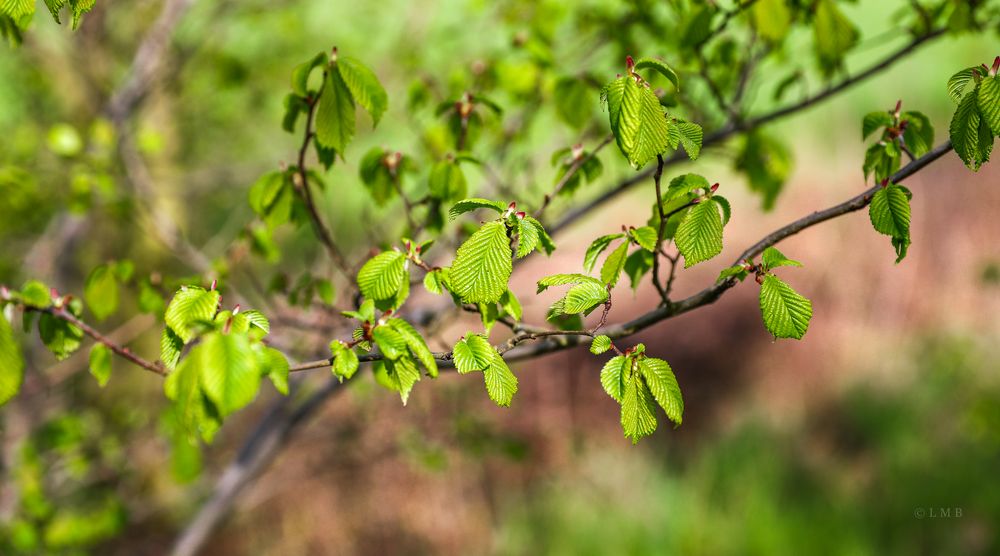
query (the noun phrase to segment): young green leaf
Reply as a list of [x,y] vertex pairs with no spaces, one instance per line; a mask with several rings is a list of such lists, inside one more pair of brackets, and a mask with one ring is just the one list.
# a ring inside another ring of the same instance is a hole
[[867,139],[869,135],[880,128],[887,127],[893,124],[893,117],[888,111],[879,111],[877,112],[872,112],[865,115],[862,122],[862,140]]
[[500,355],[494,351],[494,356],[489,366],[484,371],[484,380],[488,395],[492,401],[501,407],[510,407],[512,399],[518,388],[518,381],[515,375],[511,371],[506,363]]
[[922,113],[915,111],[909,111],[901,114],[901,121],[906,123],[902,138],[904,143],[913,155],[915,157],[920,157],[930,151],[934,144],[934,129],[928,117]]
[[587,313],[597,306],[607,301],[609,295],[607,287],[603,284],[588,281],[577,284],[569,289],[564,299],[563,312],[567,314]]
[[673,84],[675,89],[679,91],[679,80],[677,75],[672,68],[671,68],[663,62],[659,60],[651,58],[641,58],[635,62],[634,68],[636,71],[646,69],[651,69],[659,73],[668,79]]
[[258,351],[258,364],[261,370],[270,380],[277,391],[286,397],[289,393],[288,377],[289,379],[290,366],[284,354],[276,349],[269,347],[264,347]]
[[801,339],[808,328],[812,313],[812,305],[810,301],[793,290],[790,286],[773,275],[768,275],[764,278],[760,291],[760,306],[765,326],[772,335],[777,338],[788,338]]
[[599,335],[593,338],[590,348],[591,353],[598,355],[607,352],[611,348],[612,342],[608,336],[604,335]]
[[490,366],[496,353],[495,349],[483,335],[467,333],[463,339],[456,343],[453,349],[453,353],[456,370],[463,374],[474,371],[483,371]]
[[[765,271],[769,271],[782,266],[791,266],[802,267],[803,265],[798,261],[789,259],[777,249],[773,247],[768,247],[762,252],[761,259]],[[738,268],[743,269],[740,265]]]
[[657,247],[656,245],[657,239],[657,230],[651,226],[642,226],[644,227],[630,229],[629,232],[630,237],[642,248],[650,252],[655,252]]
[[538,232],[539,244],[546,255],[551,255],[553,251],[557,248],[552,239],[540,221],[531,216],[526,216],[522,219],[536,228],[537,234]]
[[521,321],[523,314],[522,307],[518,299],[513,292],[508,289],[499,301],[501,307],[506,314],[512,317],[516,321]]
[[2,312],[0,312],[0,408],[17,394],[23,381],[24,373],[24,360],[19,346],[13,334],[13,328]]
[[537,283],[537,293],[541,293],[550,287],[570,284],[591,283],[601,287],[604,286],[602,282],[592,277],[581,274],[555,274],[540,279]]
[[202,389],[207,397],[214,403],[222,416],[228,415],[249,404],[256,396],[259,389],[261,374],[257,359],[250,346],[248,339],[244,335],[212,333],[207,335],[187,356],[197,365]]
[[669,144],[669,131],[666,119],[657,97],[648,87],[638,84],[632,76],[626,76],[618,79],[607,87],[605,96],[609,107],[610,125],[620,150],[634,167],[641,168],[652,158],[666,150]]
[[591,272],[600,254],[615,240],[624,237],[624,234],[619,233],[601,236],[594,240],[586,250],[583,264],[584,268],[587,272]]
[[459,247],[449,275],[451,289],[466,303],[496,303],[507,289],[507,285],[512,269],[511,251],[509,246],[506,227],[503,222],[494,221],[486,223]]
[[379,301],[392,299],[400,292],[404,282],[408,282],[408,273],[406,269],[406,257],[401,251],[389,250],[378,254],[367,261],[358,272],[357,281],[361,293],[368,299]]
[[388,96],[375,74],[355,58],[337,56],[336,67],[339,74],[350,93],[353,100],[360,104],[371,116],[373,121],[373,127],[377,126],[388,105]]
[[378,383],[391,390],[398,392],[404,407],[407,403],[409,395],[416,382],[420,380],[420,374],[413,359],[405,356],[398,359],[376,361],[374,365],[375,376]]
[[747,268],[742,265],[735,265],[722,270],[717,278],[716,283],[721,282],[731,277],[735,277],[742,282],[749,274]]
[[621,404],[621,422],[625,436],[632,440],[633,444],[637,444],[639,439],[655,432],[657,425],[657,421],[655,417],[655,406],[652,394],[643,381],[640,373],[632,371],[629,377],[625,378]]
[[624,266],[628,251],[629,242],[622,242],[616,249],[611,252],[605,260],[601,270],[601,281],[613,288],[616,285]]
[[540,240],[538,230],[533,224],[523,218],[517,220],[518,240],[517,253],[517,257],[521,258],[529,254],[536,249]]
[[503,213],[507,207],[501,203],[487,199],[475,198],[465,199],[454,204],[449,211],[449,215],[450,219],[454,219],[464,213],[483,208],[489,208],[499,213]]
[[194,327],[201,323],[210,322],[215,315],[220,299],[219,292],[194,286],[187,286],[175,293],[166,310],[165,317],[165,323],[184,344],[188,343],[195,337],[197,333]]
[[210,442],[221,425],[219,411],[203,392],[200,375],[203,368],[199,357],[193,357],[197,352],[193,349],[191,354],[173,371],[166,378],[164,382],[164,390],[167,398],[175,402],[176,414],[180,425],[190,434],[198,434],[205,442]]
[[653,256],[651,252],[642,249],[635,251],[625,260],[624,271],[630,278],[630,286],[634,291],[638,288],[644,275],[652,268]]
[[896,184],[890,184],[879,189],[873,196],[869,209],[870,220],[875,230],[880,233],[894,237],[905,237],[909,236],[910,220],[909,191],[903,187]]
[[29,280],[23,286],[20,291],[21,298],[24,304],[33,307],[43,309],[49,307],[52,303],[52,298],[50,288],[42,282],[35,280]]
[[316,139],[322,146],[333,149],[342,155],[355,134],[355,105],[350,91],[339,73],[335,71],[328,71],[323,89],[318,104],[315,117],[315,127]]
[[183,340],[169,327],[164,327],[161,337],[160,344],[161,351],[160,358],[166,368],[170,369],[174,369],[178,362],[184,346]]
[[48,313],[44,313],[39,316],[38,325],[39,334],[44,344],[55,356],[60,361],[65,359],[80,347],[83,334],[81,329]]
[[821,69],[826,76],[830,76],[841,67],[844,56],[847,51],[857,44],[859,34],[851,22],[839,9],[834,0],[819,0],[815,5],[813,24],[816,50]]
[[949,97],[957,104],[963,99],[966,86],[970,83],[974,83],[974,74],[983,75],[979,67],[971,67],[962,70],[953,75],[947,82],[947,88]]
[[304,98],[309,95],[308,86],[308,81],[311,74],[314,69],[327,63],[329,58],[325,52],[319,52],[310,60],[295,67],[292,73],[291,80],[291,86],[294,94]]
[[107,383],[110,377],[112,365],[112,352],[107,346],[101,343],[95,343],[91,349],[89,356],[89,372],[97,381],[102,389]]
[[678,226],[675,236],[676,245],[685,258],[685,268],[714,257],[722,251],[722,242],[723,222],[719,207],[716,203],[705,200],[692,208]]
[[979,86],[977,100],[978,106],[982,119],[986,122],[994,136],[1000,136],[1000,75],[995,76],[987,76],[983,78]]
[[[466,177],[458,163],[453,160],[443,160],[438,162],[432,167],[428,182],[429,190],[432,197],[445,201],[461,199],[466,195],[468,187]],[[473,203],[484,200],[474,199],[467,199],[456,204],[449,213],[452,219],[463,212],[477,208],[485,208],[478,206],[467,208],[472,205],[463,205],[463,203]],[[505,210],[502,204],[489,201],[489,208],[500,207],[496,210]],[[465,209],[460,212],[455,212],[460,205]]]
[[438,367],[434,356],[427,345],[424,339],[420,334],[411,324],[404,320],[399,318],[391,318],[386,321],[386,325],[392,328],[403,340],[412,353],[416,358],[425,368],[429,376],[434,377],[438,376]]
[[670,419],[678,426],[682,423],[684,404],[680,389],[675,376],[667,362],[658,358],[645,357],[639,360],[639,368],[651,393]]
[[955,151],[967,166],[974,171],[978,170],[980,166],[988,160],[990,150],[992,146],[992,138],[989,138],[989,148],[981,145],[981,133],[982,121],[977,103],[978,87],[962,98],[954,114],[949,127],[950,138]]
[[119,292],[118,283],[110,266],[106,265],[101,265],[93,269],[87,279],[84,290],[84,299],[97,320],[103,320],[115,312],[119,301]]
[[690,122],[682,122],[678,121],[670,126],[670,131],[684,148],[690,159],[694,160],[699,157],[703,141],[703,130],[700,125]]
[[624,392],[624,378],[626,375],[625,371],[631,363],[632,359],[621,355],[618,355],[609,360],[602,369],[600,377],[601,382],[604,389],[615,401],[622,403],[622,399]]
[[335,340],[330,343],[330,347],[333,360],[331,369],[334,375],[338,377],[341,381],[351,378],[356,372],[359,366],[359,360],[354,350],[349,347],[345,343],[338,340]]

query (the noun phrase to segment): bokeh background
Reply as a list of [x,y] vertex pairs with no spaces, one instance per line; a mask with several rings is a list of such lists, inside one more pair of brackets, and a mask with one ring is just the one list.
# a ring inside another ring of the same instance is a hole
[[[905,182],[913,192],[913,247],[897,266],[888,240],[872,231],[865,212],[848,215],[782,242],[781,251],[806,264],[779,274],[814,303],[815,316],[804,341],[773,341],[762,326],[753,283],[741,285],[710,306],[638,334],[648,350],[672,363],[688,408],[681,428],[665,426],[636,447],[621,436],[617,404],[603,393],[597,375],[604,361],[580,348],[515,365],[521,386],[511,409],[495,408],[477,380],[453,375],[418,384],[405,408],[366,374],[352,388],[323,405],[237,500],[232,514],[211,538],[204,554],[1000,554],[1000,171],[994,163],[973,174],[952,153]],[[21,48],[0,50],[0,282],[17,285],[30,276],[78,292],[91,267],[111,259],[135,261],[137,275],[194,276],[190,263],[162,245],[136,207],[140,202],[171,218],[235,288],[271,281],[274,275],[330,272],[307,227],[283,232],[281,259],[228,258],[253,216],[245,197],[255,178],[292,158],[299,140],[279,129],[291,67],[334,45],[372,66],[390,94],[390,110],[375,131],[363,116],[352,152],[329,172],[322,208],[341,243],[368,246],[399,237],[400,206],[373,207],[357,178],[357,163],[369,145],[386,145],[433,160],[446,140],[430,104],[493,78],[504,115],[490,124],[515,140],[477,145],[522,202],[534,207],[556,177],[547,160],[553,151],[579,141],[593,146],[607,131],[594,89],[592,122],[579,131],[560,121],[551,107],[551,74],[614,77],[625,54],[677,56],[644,28],[642,13],[660,13],[654,2],[386,1],[197,2],[179,25],[165,71],[134,118],[136,142],[156,184],[155,196],[137,200],[116,159],[115,130],[101,114],[161,2],[99,2],[76,33],[40,13]],[[0,528],[20,553],[162,554],[167,551],[253,428],[279,396],[267,387],[254,405],[228,420],[216,443],[197,451],[175,442],[160,381],[118,362],[109,387],[100,390],[86,372],[85,354],[57,364],[37,341],[25,338],[30,363],[24,393],[1,411]],[[735,207],[721,258],[679,274],[678,295],[699,291],[733,257],[765,233],[800,216],[863,191],[861,115],[902,103],[929,115],[942,142],[952,110],[944,85],[951,73],[1000,55],[997,29],[943,37],[837,98],[767,128],[793,152],[792,170],[773,211],[765,212],[733,167],[736,145],[730,142],[668,172],[696,171],[719,183]],[[531,296],[538,276],[578,269],[588,240],[648,218],[650,189],[641,186],[557,236],[558,252],[520,266],[512,279],[530,321],[540,321],[551,298]],[[895,18],[908,2],[871,0],[841,5],[863,34],[847,68],[865,68],[907,40]],[[807,76],[790,95],[819,91],[808,31],[796,31],[778,62],[750,86],[753,114],[772,108],[774,83],[795,69]],[[126,298],[124,310],[101,325],[140,351],[157,354],[158,324]],[[312,310],[305,330],[292,323],[277,337],[304,360],[324,355],[323,311]],[[655,291],[645,286],[634,293],[621,284],[610,320],[625,321],[655,304]],[[586,200],[632,173],[612,146],[601,153],[605,174],[577,194]],[[468,167],[470,191],[489,194],[496,183],[485,170]],[[436,335],[435,350],[477,324],[462,318]],[[313,392],[331,378],[321,370],[303,379],[299,392]],[[559,198],[552,209],[562,211],[573,202]],[[411,186],[419,190],[429,162]]]

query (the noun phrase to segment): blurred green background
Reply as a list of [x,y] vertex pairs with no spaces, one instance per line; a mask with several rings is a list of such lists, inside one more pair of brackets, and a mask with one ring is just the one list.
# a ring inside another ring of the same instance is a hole
[[[815,305],[813,326],[803,342],[772,342],[760,323],[753,287],[738,288],[715,305],[644,332],[639,339],[673,365],[689,410],[680,429],[665,426],[636,448],[621,437],[616,404],[602,392],[597,375],[603,360],[575,350],[515,366],[522,388],[509,411],[492,407],[478,382],[450,376],[417,387],[406,409],[366,376],[345,395],[327,404],[242,496],[204,554],[1000,554],[1000,321],[999,170],[989,165],[974,175],[952,154],[912,179],[914,244],[906,261],[893,266],[891,249],[859,212],[782,243],[782,251],[807,265],[786,275]],[[688,62],[651,22],[671,19],[664,2],[445,0],[362,2],[198,2],[181,21],[164,73],[132,120],[139,148],[157,184],[153,198],[137,199],[116,158],[116,132],[102,113],[109,94],[119,85],[161,1],[99,2],[75,33],[40,11],[21,48],[0,50],[0,284],[40,278],[64,291],[79,291],[91,267],[110,260],[134,260],[137,274],[158,285],[196,274],[196,269],[157,239],[139,205],[169,216],[249,306],[263,302],[251,285],[330,271],[308,227],[280,231],[281,259],[234,255],[252,218],[246,192],[258,176],[292,160],[299,139],[280,130],[292,67],[333,45],[373,67],[390,95],[390,109],[376,130],[361,116],[357,141],[327,175],[322,207],[337,237],[362,257],[368,245],[394,241],[402,227],[398,201],[376,208],[357,179],[357,163],[369,146],[382,145],[414,154],[423,163],[410,188],[420,190],[430,164],[448,149],[447,127],[433,114],[435,104],[471,89],[487,91],[504,109],[473,148],[491,168],[469,167],[470,196],[496,194],[498,187],[534,208],[557,176],[550,153],[579,141],[592,147],[608,130],[594,87],[591,114],[579,128],[565,124],[552,106],[556,78],[588,74],[603,83],[622,70],[624,54],[661,56],[683,68]],[[110,386],[98,390],[80,357],[58,363],[31,339],[26,393],[1,411],[0,550],[16,554],[163,554],[276,394],[230,419],[217,442],[201,451],[179,442],[159,382],[117,362]],[[837,98],[767,128],[793,153],[793,169],[774,210],[765,214],[734,168],[736,141],[669,172],[696,171],[720,183],[735,206],[722,257],[726,262],[765,232],[863,190],[861,115],[902,103],[929,115],[942,142],[953,107],[944,84],[953,72],[1000,55],[997,28],[943,37]],[[528,316],[540,321],[548,301],[530,299],[535,278],[577,269],[588,240],[648,217],[648,188],[639,188],[557,237],[559,252],[520,267],[513,277]],[[809,29],[798,29],[749,88],[754,114],[825,86],[816,74]],[[864,68],[906,42],[903,0],[865,0],[840,4],[863,35],[848,59],[847,74]],[[127,295],[120,314],[101,324],[150,354],[157,353],[158,327]],[[611,147],[602,152],[604,176],[578,193],[585,200],[634,172]],[[322,356],[328,339],[320,333],[290,328],[278,338],[304,360]],[[624,321],[654,304],[656,292],[622,286],[611,321]],[[676,286],[682,295],[697,291],[719,271],[715,266],[682,273]],[[775,84],[798,70],[805,76],[784,101],[773,100]],[[714,129],[721,115],[682,104],[675,110]],[[706,98],[694,75],[681,72],[694,100]],[[476,322],[466,319],[441,334],[454,338]],[[301,385],[307,392],[329,379],[316,372]],[[556,211],[573,203],[557,198]]]

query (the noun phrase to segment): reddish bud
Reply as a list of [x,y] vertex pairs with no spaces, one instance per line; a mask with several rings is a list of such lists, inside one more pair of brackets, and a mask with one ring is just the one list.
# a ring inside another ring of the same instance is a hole
[[889,180],[888,178],[884,178],[881,182],[881,187],[885,188],[888,184]]
[[583,144],[579,143],[572,146],[571,152],[573,160],[579,160],[582,158],[584,151]]
[[898,116],[901,110],[902,99],[899,100],[898,99],[895,107],[894,112],[898,118]]
[[630,55],[626,55],[626,68],[629,73],[633,72],[634,64],[635,66],[633,59]]
[[1000,56],[996,56],[994,61],[992,65],[992,70],[991,75],[996,75],[1000,69]]
[[516,208],[516,202],[513,202],[513,201],[509,203],[508,208],[512,210]]
[[518,211],[516,214],[517,218],[522,219],[524,219],[526,216],[526,212],[522,211]]
[[420,247],[419,245],[415,247],[415,252],[419,254],[421,251],[421,245]]
[[215,291],[217,287],[217,279],[214,279],[211,284],[210,287],[210,291]]
[[712,193],[716,192],[720,185],[719,183],[714,183],[716,184],[712,185],[710,189]]
[[337,61],[338,53],[338,49],[335,45],[331,50],[331,53],[330,58],[331,62],[335,62]]
[[239,313],[241,306],[240,304],[236,304],[232,312],[235,315]]

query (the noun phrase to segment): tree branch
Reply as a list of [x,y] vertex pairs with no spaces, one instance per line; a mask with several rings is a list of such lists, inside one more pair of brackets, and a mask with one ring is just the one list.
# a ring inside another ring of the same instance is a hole
[[[807,98],[743,122],[730,122],[719,129],[704,136],[703,148],[719,143],[736,134],[754,129],[809,108],[883,71],[914,51],[923,44],[942,35],[946,30],[938,29],[913,39],[907,44],[872,66],[854,76],[845,79],[836,85]],[[615,198],[633,186],[646,180],[652,175],[655,169],[647,168],[606,191],[595,199],[566,213],[554,224],[548,227],[551,234],[556,234],[580,218]],[[676,164],[687,157],[684,153],[677,151],[665,160],[665,166]]]

